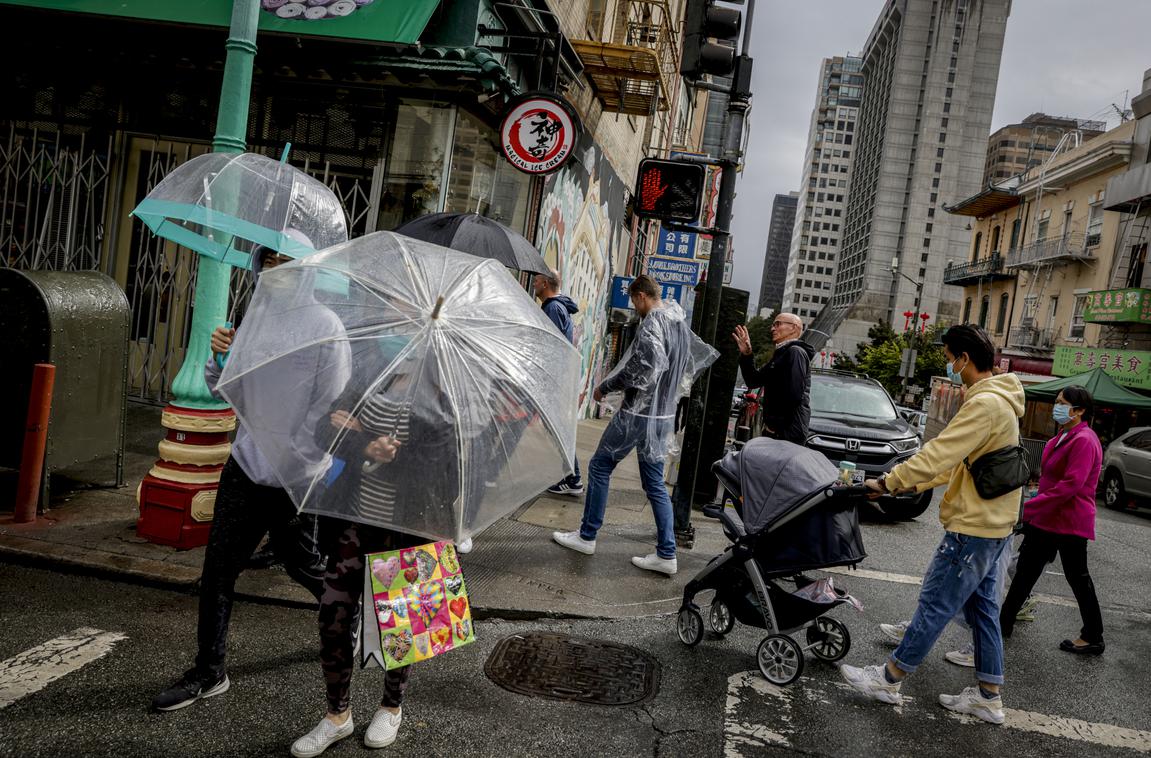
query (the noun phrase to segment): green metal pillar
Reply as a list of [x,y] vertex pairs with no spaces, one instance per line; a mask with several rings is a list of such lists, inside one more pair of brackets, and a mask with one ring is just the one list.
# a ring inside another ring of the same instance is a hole
[[[203,378],[203,367],[210,356],[210,333],[226,322],[230,287],[231,266],[201,257],[198,267],[191,331],[183,365],[173,382],[173,405],[197,409],[224,409],[228,405],[212,397]],[[257,32],[260,9],[260,0],[233,0],[232,12],[213,148],[215,152],[240,153],[245,151]]]

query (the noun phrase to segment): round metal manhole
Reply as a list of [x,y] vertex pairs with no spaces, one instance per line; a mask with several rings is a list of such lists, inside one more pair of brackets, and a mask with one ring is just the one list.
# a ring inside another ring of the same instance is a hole
[[658,690],[660,679],[660,664],[654,657],[636,648],[616,643],[549,632],[532,632],[510,636],[499,642],[485,663],[485,673],[490,680],[507,690],[529,696],[610,706],[625,706],[643,702],[654,697]]

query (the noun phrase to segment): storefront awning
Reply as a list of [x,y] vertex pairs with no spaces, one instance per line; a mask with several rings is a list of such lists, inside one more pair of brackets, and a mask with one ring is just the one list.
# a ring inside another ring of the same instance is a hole
[[979,218],[984,218],[1017,205],[1020,201],[1016,192],[1012,189],[1006,189],[999,187],[991,187],[975,195],[961,201],[953,206],[944,206],[945,211],[954,215],[961,215]]
[[591,82],[606,111],[634,115],[649,116],[654,108],[667,110],[667,95],[661,71],[659,55],[657,49],[584,40],[572,40],[572,44],[584,66],[584,72]]
[[519,94],[519,86],[496,56],[485,48],[475,46],[463,48],[410,46],[396,50],[394,55],[382,56],[359,62],[362,66],[394,72],[401,79],[409,81],[425,79],[445,87],[452,85],[465,85],[470,81],[478,82],[484,91],[501,91],[508,96]]
[[1121,386],[1100,367],[1090,372],[1070,377],[1062,378],[1030,386],[1025,388],[1026,399],[1047,402],[1054,402],[1060,392],[1069,386],[1080,386],[1086,388],[1092,395],[1095,405],[1143,409],[1151,409],[1151,397],[1134,392]]

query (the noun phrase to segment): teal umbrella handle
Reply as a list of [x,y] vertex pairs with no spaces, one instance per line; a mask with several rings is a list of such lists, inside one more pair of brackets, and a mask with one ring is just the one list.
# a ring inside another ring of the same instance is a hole
[[[217,365],[220,369],[223,369],[228,354],[216,354],[215,358]],[[233,321],[225,321],[225,328],[231,329],[233,325]]]

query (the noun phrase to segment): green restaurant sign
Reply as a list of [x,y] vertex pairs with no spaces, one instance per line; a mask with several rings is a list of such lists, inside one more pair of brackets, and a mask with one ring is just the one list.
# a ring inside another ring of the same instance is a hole
[[[405,44],[417,43],[440,0],[260,0],[261,8],[259,27],[260,32],[277,32]],[[0,0],[0,4],[16,5],[55,10],[224,27],[230,24],[232,0]]]
[[1143,289],[1118,289],[1116,290],[1093,291],[1087,294],[1084,311],[1084,321],[1091,323],[1151,323],[1151,290]]
[[1151,352],[1117,349],[1062,346],[1056,348],[1052,371],[1053,376],[1062,377],[1073,376],[1101,368],[1118,383],[1126,387],[1141,389],[1151,389]]

